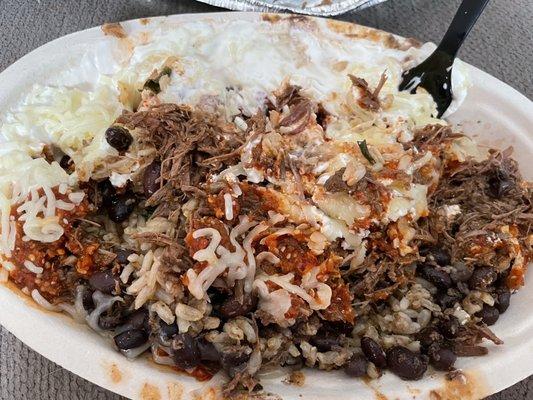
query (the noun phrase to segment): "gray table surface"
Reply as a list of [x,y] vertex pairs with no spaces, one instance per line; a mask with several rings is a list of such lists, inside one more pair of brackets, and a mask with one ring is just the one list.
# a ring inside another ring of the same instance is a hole
[[[108,22],[150,16],[180,13],[220,11],[221,9],[189,0],[0,0],[0,71],[31,50],[51,40],[71,32]],[[492,0],[471,34],[460,55],[466,61],[481,68],[514,87],[531,99],[533,95],[533,0]],[[123,398],[79,378],[31,350],[0,326],[0,400],[36,399],[41,400],[83,399],[118,400]],[[338,18],[425,40],[438,41],[444,32],[458,5],[458,0],[392,0],[355,14],[347,14]],[[489,398],[492,400],[533,400],[533,376]]]

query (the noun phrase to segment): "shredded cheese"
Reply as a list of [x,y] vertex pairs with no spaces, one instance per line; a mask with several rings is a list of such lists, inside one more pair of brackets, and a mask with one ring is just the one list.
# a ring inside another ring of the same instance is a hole
[[230,193],[225,193],[224,195],[225,209],[225,216],[227,220],[233,220],[233,202],[232,197]]

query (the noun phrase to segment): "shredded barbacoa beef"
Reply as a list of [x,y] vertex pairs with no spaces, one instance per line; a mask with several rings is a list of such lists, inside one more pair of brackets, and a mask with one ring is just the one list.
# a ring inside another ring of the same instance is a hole
[[193,110],[189,107],[172,104],[163,104],[146,111],[131,112],[125,112],[117,119],[118,123],[123,124],[131,130],[136,129],[140,132],[141,140],[154,147],[157,152],[157,161],[161,164],[160,179],[161,189],[154,193],[148,201],[148,205],[161,203],[163,199],[169,201],[183,194],[201,193],[206,177],[211,173],[215,173],[239,157],[239,150],[244,143],[244,134],[238,131],[233,124],[223,124],[213,116],[203,112]]
[[354,87],[358,90],[359,94],[358,104],[361,108],[372,111],[378,111],[381,106],[378,96],[387,78],[386,77],[385,73],[383,73],[378,84],[375,89],[371,91],[366,80],[353,75],[349,75],[349,76]]

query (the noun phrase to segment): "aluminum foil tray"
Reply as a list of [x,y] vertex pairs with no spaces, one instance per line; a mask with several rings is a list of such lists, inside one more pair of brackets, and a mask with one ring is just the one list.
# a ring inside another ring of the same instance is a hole
[[199,0],[215,6],[236,10],[247,11],[261,11],[266,12],[271,11],[287,11],[304,14],[320,16],[329,16],[341,14],[349,11],[360,10],[382,2],[386,0]]

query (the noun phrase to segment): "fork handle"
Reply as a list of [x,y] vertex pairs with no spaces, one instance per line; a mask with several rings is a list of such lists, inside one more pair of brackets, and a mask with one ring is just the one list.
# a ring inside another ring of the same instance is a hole
[[438,49],[450,56],[453,61],[463,42],[480,15],[489,1],[490,0],[463,0],[439,46]]

